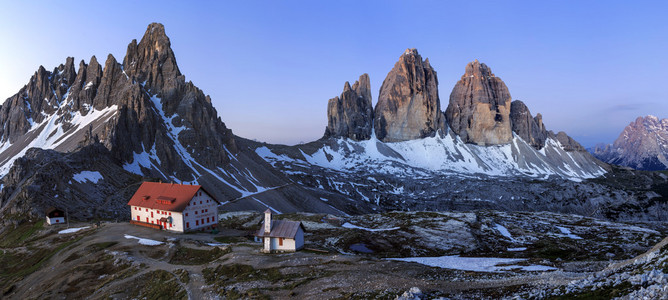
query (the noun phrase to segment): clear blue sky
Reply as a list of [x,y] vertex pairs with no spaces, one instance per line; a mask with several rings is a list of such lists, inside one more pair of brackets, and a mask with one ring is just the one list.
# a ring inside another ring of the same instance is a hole
[[423,57],[428,58],[438,73],[442,111],[446,108],[451,90],[469,62],[477,58],[491,67],[494,73],[506,82],[514,99],[524,100],[534,115],[540,112],[548,129],[566,132],[586,146],[613,141],[625,126],[638,116],[652,114],[662,118],[668,117],[668,43],[667,2],[611,1],[306,1],[154,1],[48,1],[29,3],[3,0],[0,18],[0,98],[5,99],[17,92],[41,64],[51,70],[70,56],[88,61],[95,54],[102,63],[109,52],[122,61],[128,43],[134,38],[140,39],[150,21],[164,23],[182,73],[210,96],[224,122],[238,135],[267,142],[292,144],[320,138],[325,129],[327,100],[340,94],[345,81],[353,82],[363,73],[370,73],[374,105],[382,82],[405,48],[417,48]]

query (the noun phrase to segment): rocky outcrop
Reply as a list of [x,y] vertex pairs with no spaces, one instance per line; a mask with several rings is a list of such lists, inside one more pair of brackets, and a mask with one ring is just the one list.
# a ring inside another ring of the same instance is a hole
[[372,133],[373,113],[369,76],[365,72],[351,87],[349,82],[345,82],[343,91],[340,97],[336,97],[329,100],[327,110],[328,124],[325,131],[324,137],[340,137],[349,138],[355,140],[366,140],[370,138]]
[[622,132],[612,145],[600,145],[594,149],[593,155],[605,162],[641,170],[664,170],[668,169],[668,119],[660,119],[652,115],[644,117],[638,117],[635,121],[630,123]]
[[580,144],[572,138],[562,131],[559,131],[555,137],[553,133],[554,132],[549,132],[549,135],[554,136],[554,138],[562,145],[564,150],[569,152],[573,151],[582,152],[586,152],[586,149]]
[[510,115],[511,103],[511,96],[504,82],[493,74],[488,66],[476,60],[467,65],[465,73],[453,88],[446,112],[447,121],[453,131],[460,136],[464,142],[480,145],[492,145],[509,143],[512,138]]
[[[129,213],[127,209],[127,200],[134,193],[141,178],[123,169],[111,156],[109,150],[100,144],[94,143],[71,153],[64,153],[36,148],[28,149],[25,155],[17,160],[3,180],[3,188],[0,193],[0,227],[9,223],[29,219],[35,220],[42,219],[46,208],[53,206],[69,211],[70,218],[81,220],[91,220],[95,218],[103,218],[121,220],[127,220]],[[83,178],[82,174],[99,174],[100,178],[94,179],[95,185]]]
[[432,136],[440,129],[445,129],[445,120],[440,108],[440,100],[438,94],[438,81],[436,72],[429,63],[428,59],[423,61],[416,49],[407,49],[384,80],[380,90],[380,94],[374,112],[374,128],[377,138],[382,141],[391,142],[404,141]]
[[527,106],[522,101],[516,100],[511,102],[510,117],[512,127],[512,131],[525,141],[538,150],[543,149],[548,134],[542,122],[542,115],[538,113],[534,119],[531,114]]

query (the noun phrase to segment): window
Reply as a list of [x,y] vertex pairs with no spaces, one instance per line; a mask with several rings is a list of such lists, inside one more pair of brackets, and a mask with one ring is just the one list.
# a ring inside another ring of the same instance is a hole
[[185,213],[186,218],[188,215],[188,213]]
[[148,209],[146,207],[145,211],[148,212]]
[[199,224],[199,220],[196,220],[196,226],[200,225]]
[[198,213],[196,210],[195,212],[196,216]]
[[137,221],[140,221],[140,216],[138,216],[136,217]]
[[186,228],[189,228],[189,222],[186,222]]
[[202,204],[202,201],[200,201],[200,204]]
[[207,217],[206,222],[209,223],[209,217]]
[[279,238],[279,246],[283,246],[283,238]]
[[146,218],[146,222],[148,223],[149,222],[149,218],[147,216]]
[[207,212],[208,212],[208,209],[204,210]]
[[170,217],[172,215],[170,211],[169,214]]

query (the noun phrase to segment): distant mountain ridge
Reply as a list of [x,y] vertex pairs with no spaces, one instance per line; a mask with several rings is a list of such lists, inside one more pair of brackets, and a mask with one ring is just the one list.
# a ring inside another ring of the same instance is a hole
[[668,119],[661,119],[651,115],[643,117],[639,117],[628,125],[611,145],[599,145],[591,150],[592,154],[599,159],[608,163],[629,167],[640,170],[664,170],[668,169]]

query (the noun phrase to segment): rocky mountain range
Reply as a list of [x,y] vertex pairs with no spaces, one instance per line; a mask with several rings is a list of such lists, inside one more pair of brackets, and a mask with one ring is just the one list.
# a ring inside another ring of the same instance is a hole
[[668,169],[668,119],[661,119],[650,115],[645,117],[639,117],[628,125],[611,145],[598,145],[591,151],[594,156],[603,161],[609,163],[629,167],[640,170],[664,170]]
[[125,202],[140,181],[147,180],[201,184],[222,202],[222,210],[272,210],[278,213],[302,211],[345,215],[390,210],[461,210],[483,208],[506,210],[556,210],[569,213],[597,207],[592,213],[629,217],[619,209],[619,203],[636,203],[645,207],[658,207],[649,220],[663,215],[659,194],[646,194],[663,179],[649,176],[646,190],[632,193],[590,181],[608,174],[612,169],[594,158],[565,133],[548,131],[539,113],[534,117],[523,102],[512,99],[505,83],[484,64],[477,61],[467,64],[463,77],[453,88],[446,111],[441,111],[436,70],[414,49],[405,50],[380,87],[377,105],[373,107],[369,74],[364,74],[351,86],[347,81],[340,95],[328,101],[326,130],[323,139],[295,146],[273,145],[236,137],[219,117],[208,96],[180,73],[170,42],[161,23],[149,25],[141,40],[130,42],[122,63],[109,54],[103,66],[94,57],[75,66],[73,57],[50,72],[41,67],[18,93],[6,100],[0,108],[0,217],[4,224],[40,217],[48,206],[67,208],[74,219],[126,218]]
[[[162,24],[154,23],[149,25],[142,39],[130,42],[122,64],[110,53],[102,67],[94,55],[87,64],[83,59],[75,69],[74,57],[50,71],[40,66],[26,85],[0,106],[0,175],[3,181],[0,196],[0,214],[6,222],[9,214],[20,218],[40,216],[45,208],[53,205],[70,209],[72,216],[77,218],[112,217],[114,211],[123,211],[127,200],[117,196],[120,188],[142,180],[160,180],[204,185],[221,200],[230,201],[278,187],[267,201],[277,201],[294,210],[336,210],[328,205],[314,207],[300,202],[317,199],[297,186],[255,154],[238,145],[237,139],[218,116],[210,98],[180,73],[169,39]],[[76,174],[94,174],[89,178],[72,181]],[[252,198],[262,201],[266,193]],[[285,195],[300,194],[300,199]],[[95,159],[95,164],[82,162]],[[32,148],[55,151],[39,151]]]
[[[427,59],[423,60],[416,49],[407,49],[386,77],[380,89],[379,98],[373,113],[374,117],[370,118],[370,95],[362,95],[349,87],[347,82],[342,96],[330,100],[327,111],[329,123],[324,135],[324,139],[349,138],[340,142],[350,144],[347,148],[324,145],[321,149],[324,160],[306,157],[321,154],[307,150],[301,151],[299,156],[292,158],[307,161],[317,161],[318,165],[339,169],[342,164],[354,169],[371,161],[383,164],[388,160],[404,163],[408,167],[425,168],[434,171],[506,175],[543,176],[555,175],[565,178],[578,179],[595,177],[605,173],[605,166],[592,157],[582,146],[563,132],[555,134],[545,128],[540,113],[533,117],[525,104],[518,100],[513,101],[506,85],[500,78],[495,76],[487,65],[476,60],[467,65],[464,74],[452,90],[448,107],[444,113],[440,109],[437,74]],[[360,78],[361,83],[368,83],[368,74]],[[366,135],[372,127],[376,136]],[[369,89],[368,85],[361,85],[366,93]],[[352,139],[350,132],[357,132]],[[365,140],[379,143],[364,143]],[[384,169],[380,167],[371,172]],[[420,157],[414,157],[417,152]]]

